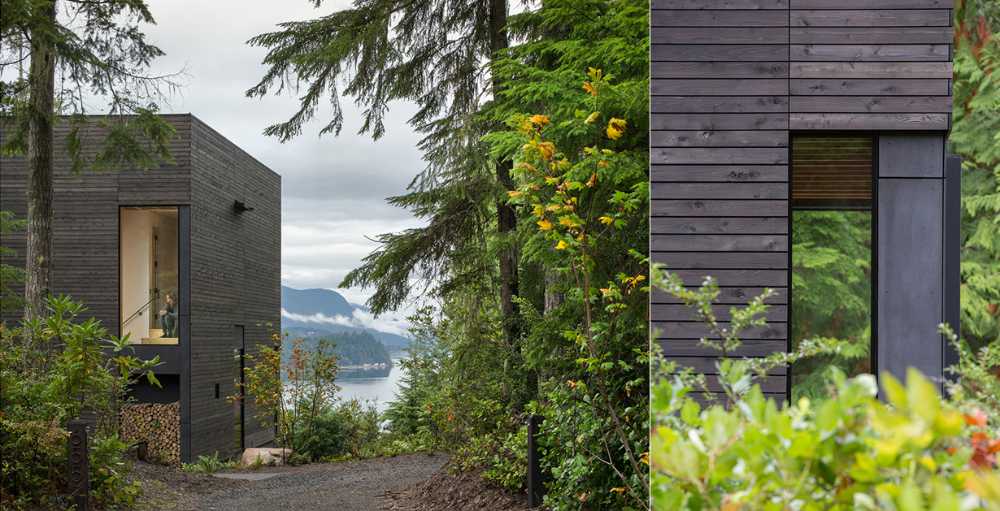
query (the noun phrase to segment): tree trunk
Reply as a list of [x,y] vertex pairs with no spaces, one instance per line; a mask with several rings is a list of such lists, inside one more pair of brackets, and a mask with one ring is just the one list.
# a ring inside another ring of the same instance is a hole
[[554,270],[550,268],[543,268],[544,276],[544,305],[543,314],[547,315],[554,309],[561,305],[564,300],[564,296],[561,292],[557,291],[558,287],[559,277],[558,273]]
[[45,315],[45,299],[50,293],[51,280],[53,168],[54,77],[56,58],[54,44],[49,35],[56,25],[56,11],[55,0],[38,8],[36,24],[32,34],[29,79],[28,145],[27,236],[25,295],[25,319],[39,318]]
[[[513,298],[519,294],[518,259],[516,247],[506,243],[499,256],[500,282],[500,298],[504,335],[508,345],[517,349],[521,364],[525,361],[523,347],[520,342],[521,327],[519,317],[519,309]],[[490,0],[490,47],[493,55],[508,48],[509,44],[506,28],[507,18],[507,0]],[[516,228],[517,220],[515,209],[501,197],[497,202],[498,233],[501,237],[513,232]],[[511,174],[513,162],[509,160],[499,160],[495,162],[498,183],[507,191],[514,190],[514,184]],[[537,396],[538,381],[537,374],[529,370],[526,374],[526,395],[524,400],[516,399],[514,406],[516,410],[522,409],[525,404]],[[496,99],[503,80],[494,74],[491,76],[492,94]]]
[[[519,335],[518,308],[513,298],[518,295],[518,271],[516,250],[509,246],[501,250],[499,261],[500,277],[500,299],[504,333],[508,344],[512,346],[517,344]],[[507,15],[507,0],[490,0],[490,39],[491,51],[495,54],[508,48],[508,41],[506,29]],[[515,230],[516,226],[516,214],[513,207],[502,198],[497,201],[498,233],[502,236]],[[495,161],[498,182],[506,190],[514,190],[514,184],[511,176],[512,162],[508,160]],[[496,97],[502,81],[498,76],[492,75],[492,94]]]

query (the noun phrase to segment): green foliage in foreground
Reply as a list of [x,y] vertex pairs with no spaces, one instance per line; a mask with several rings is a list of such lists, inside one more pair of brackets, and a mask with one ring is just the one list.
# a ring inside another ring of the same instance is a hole
[[[689,389],[678,379],[663,378],[652,390],[656,424],[652,437],[653,500],[658,510],[855,510],[944,511],[1000,507],[1000,501],[989,495],[987,481],[997,478],[992,461],[976,462],[983,426],[968,426],[957,408],[942,400],[934,385],[914,370],[909,373],[905,387],[887,373],[881,377],[888,405],[877,400],[875,378],[868,374],[849,380],[835,368],[830,373],[833,389],[831,397],[815,404],[805,399],[781,410],[755,386],[745,398],[729,409],[718,406],[703,408],[688,396]],[[989,497],[985,503],[970,505],[978,497]]]
[[[878,400],[876,378],[866,373],[850,380],[836,365],[825,369],[825,399],[802,398],[782,405],[766,397],[752,378],[765,376],[773,366],[837,356],[845,347],[843,341],[819,338],[803,340],[794,353],[781,353],[760,359],[727,359],[716,364],[725,402],[704,402],[712,395],[704,385],[704,377],[659,359],[652,390],[651,491],[654,507],[663,510],[864,510],[935,511],[975,509],[1000,509],[1000,474],[996,470],[996,455],[1000,450],[995,421],[998,355],[988,348],[975,355],[964,349],[950,401],[943,400],[935,385],[913,369],[908,373],[905,387],[887,373],[881,377],[886,404]],[[769,289],[742,308],[732,307],[729,326],[718,326],[712,304],[719,291],[711,279],[698,290],[686,289],[678,277],[653,269],[654,283],[690,306],[707,325],[711,334],[701,343],[727,353],[741,346],[740,331],[763,323]]]
[[34,321],[14,327],[0,326],[0,444],[2,479],[0,501],[5,509],[67,509],[65,500],[67,440],[66,423],[85,412],[97,418],[97,425],[91,436],[90,477],[92,502],[100,508],[126,506],[134,503],[139,491],[137,483],[127,480],[128,468],[124,456],[127,446],[117,437],[118,411],[126,401],[126,388],[141,376],[158,385],[151,371],[159,360],[141,361],[130,354],[131,346],[126,339],[113,338],[95,319],[82,319],[86,308],[66,297],[48,299],[48,315],[44,321]]

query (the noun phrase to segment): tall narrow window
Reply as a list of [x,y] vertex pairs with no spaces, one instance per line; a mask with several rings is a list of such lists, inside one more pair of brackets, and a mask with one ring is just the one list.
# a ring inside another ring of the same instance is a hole
[[821,396],[826,394],[831,365],[850,375],[873,372],[871,342],[872,322],[872,207],[874,143],[871,136],[797,136],[792,140],[792,254],[791,339],[793,351],[806,339],[833,338],[843,343],[841,354],[802,360],[791,366],[792,399]]
[[178,253],[178,213],[176,207],[125,207],[120,209],[120,286],[121,336],[127,335],[132,343],[145,344],[177,344],[179,336]]

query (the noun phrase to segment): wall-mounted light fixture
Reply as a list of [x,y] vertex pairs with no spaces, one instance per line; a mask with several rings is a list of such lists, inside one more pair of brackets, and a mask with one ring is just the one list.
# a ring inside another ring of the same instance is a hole
[[252,211],[255,209],[252,207],[248,207],[243,201],[235,200],[233,205],[233,209],[236,214],[241,214],[248,211]]

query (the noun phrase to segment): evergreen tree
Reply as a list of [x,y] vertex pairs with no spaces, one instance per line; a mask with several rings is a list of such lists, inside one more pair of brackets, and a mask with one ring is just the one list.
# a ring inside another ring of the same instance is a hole
[[[508,47],[506,0],[440,0],[420,2],[397,0],[356,0],[353,6],[310,21],[280,23],[280,30],[252,38],[249,44],[269,48],[264,61],[269,67],[261,81],[246,93],[252,97],[304,87],[299,109],[286,121],[268,127],[264,132],[285,141],[301,133],[303,123],[314,117],[319,100],[329,97],[334,113],[320,133],[339,133],[343,125],[341,95],[351,96],[364,111],[361,132],[379,138],[384,132],[383,116],[392,100],[415,101],[419,110],[408,122],[424,136],[420,144],[428,167],[411,182],[409,194],[389,199],[392,204],[410,209],[419,217],[427,219],[428,226],[378,237],[383,247],[366,258],[363,265],[345,277],[343,286],[373,286],[376,291],[367,304],[375,314],[397,308],[411,294],[411,276],[449,288],[466,279],[496,274],[507,343],[514,345],[518,336],[516,297],[518,293],[517,249],[508,236],[517,224],[514,210],[502,197],[512,187],[510,161],[487,158],[481,138],[490,127],[476,115],[483,103],[496,95],[504,80],[491,70],[491,61]],[[485,241],[484,225],[489,225],[497,241],[497,270],[471,262],[464,255],[478,251],[469,245]],[[494,210],[490,220],[484,202]]]
[[[25,314],[28,320],[44,314],[44,302],[50,291],[52,250],[54,129],[58,114],[69,114],[73,117],[66,144],[76,172],[88,166],[102,168],[132,166],[147,168],[169,157],[166,144],[174,130],[156,115],[157,107],[153,101],[177,85],[169,77],[144,74],[152,59],[162,55],[162,50],[146,41],[140,25],[155,22],[144,0],[5,0],[0,15],[0,72],[5,78],[0,84],[0,111],[5,121],[4,150],[9,153],[26,154],[28,161],[28,189]],[[96,98],[107,99],[106,117],[100,128],[108,130],[104,143],[91,158],[85,158],[81,142],[86,124],[87,102]]]
[[966,0],[955,3],[954,96],[953,126],[950,138],[951,150],[963,157],[963,206],[964,212],[962,228],[962,336],[977,346],[1000,338],[1000,82],[997,78],[1000,71],[1000,39],[996,36],[1000,25],[1000,4],[992,0]]

